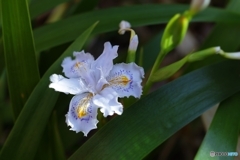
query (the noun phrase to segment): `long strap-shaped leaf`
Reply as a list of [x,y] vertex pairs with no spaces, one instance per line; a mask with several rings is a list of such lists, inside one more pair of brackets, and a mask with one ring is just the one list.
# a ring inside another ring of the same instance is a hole
[[36,1],[31,1],[29,6],[31,7],[29,8],[30,10],[31,17],[32,19],[35,18],[44,12],[50,11],[53,8],[60,4],[69,1],[67,0],[50,0],[52,1],[46,0],[34,0]]
[[68,160],[75,160],[82,159],[86,160],[97,159],[142,159],[151,151],[184,126],[199,116],[210,107],[220,102],[240,90],[240,69],[240,62],[229,61],[223,63],[212,65],[192,72],[172,82],[171,82],[145,97],[124,111],[123,115],[116,117],[100,130],[73,154]]
[[[239,25],[228,23],[222,23],[220,22],[215,25],[215,26],[204,42],[201,47],[203,49],[214,46],[219,46],[224,50],[228,52],[234,52],[238,49],[240,45],[239,36],[240,34]],[[187,70],[190,71],[194,70],[203,66],[222,60],[222,58],[217,58],[217,56],[213,56],[208,58],[203,61],[196,62],[192,64],[189,65]],[[240,5],[240,1],[238,0],[232,0],[230,1],[229,1],[227,6],[225,9],[226,13],[227,12],[237,13],[240,14],[240,9],[239,11]]]
[[[203,159],[207,160],[208,159],[215,159],[210,156],[210,151],[220,152],[231,151],[236,151],[236,148],[239,131],[239,125],[240,101],[240,97],[239,93],[228,99],[221,104],[215,115],[211,125],[207,132],[203,142],[195,158],[196,160]],[[224,49],[230,51],[234,51],[239,48],[240,42],[235,40],[240,38],[236,35],[240,35],[240,30],[236,25],[226,24],[220,24],[220,23],[216,25],[211,33],[204,43],[203,47],[212,46],[216,44],[220,45]],[[226,9],[226,10],[231,12],[240,13],[239,6],[240,8],[240,0],[230,0]],[[215,59],[210,59],[203,64],[198,63],[198,67],[208,63],[212,63]],[[217,158],[230,159],[234,159],[234,157],[227,157],[214,157]]]
[[[231,24],[227,23],[226,24],[218,23],[213,29],[209,36],[208,37],[205,41],[202,47],[203,48],[209,47],[211,46],[220,45],[224,50],[229,51],[236,51],[238,48],[240,44],[240,41],[236,41],[236,39],[240,39],[239,38],[240,31],[238,25]],[[238,0],[232,0],[230,1],[229,1],[228,5],[225,10],[225,11],[230,12],[232,12],[240,14],[240,10],[239,9],[240,5],[240,1]],[[226,43],[227,42],[229,43]]]
[[[126,7],[120,7],[101,10],[94,11],[74,16],[55,23],[44,26],[33,31],[35,38],[37,51],[41,51],[73,40],[75,39],[77,35],[94,22],[99,20],[100,22],[94,33],[101,33],[109,31],[117,30],[117,27],[121,20],[125,20],[130,21],[133,27],[146,25],[166,23],[175,13],[180,13],[189,8],[189,5],[142,5]],[[228,23],[240,23],[239,19],[240,15],[219,9],[214,8],[210,8],[203,12],[202,12],[193,19],[193,21],[223,22]]]
[[[240,109],[240,92],[221,103],[215,115],[211,125],[207,132],[206,136],[205,137],[195,158],[197,160],[209,160],[213,159],[210,155],[211,150],[212,151],[219,152],[235,152],[238,140],[239,131],[240,123],[239,117]],[[234,157],[228,157],[224,156],[224,159],[234,159]]]
[[15,118],[17,117],[29,96],[34,88],[38,82],[40,78],[35,55],[35,50],[32,32],[30,21],[28,8],[26,0],[0,0],[0,9],[2,16],[2,25],[3,39],[5,58],[5,62],[7,69],[8,82],[11,100]]
[[75,41],[62,55],[48,70],[40,81],[29,98],[27,102],[17,120],[1,151],[0,155],[0,159],[29,160],[33,159],[40,141],[43,132],[46,126],[59,94],[53,90],[47,87],[50,83],[49,78],[51,74],[56,73],[60,73],[62,60],[67,56],[72,56],[73,51],[77,51],[81,49],[83,45],[86,41],[96,24],[87,29],[80,37],[78,37]]

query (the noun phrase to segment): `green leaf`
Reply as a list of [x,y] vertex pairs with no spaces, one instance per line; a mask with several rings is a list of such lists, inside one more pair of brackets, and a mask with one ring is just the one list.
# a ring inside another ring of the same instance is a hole
[[[153,65],[160,50],[160,47],[159,43],[163,33],[163,31],[159,31],[161,32],[159,33],[152,38],[145,46],[144,44],[143,57],[143,66],[145,70],[145,72],[149,70]],[[151,53],[150,55],[148,54]],[[138,57],[138,54],[137,55]]]
[[86,159],[141,159],[148,155],[151,151],[184,126],[199,116],[212,106],[222,101],[240,90],[239,78],[239,71],[240,65],[238,61],[228,61],[226,62],[212,65],[192,72],[165,85],[156,91],[141,99],[133,105],[124,111],[123,115],[115,117],[84,144],[69,158],[69,160]]
[[[64,150],[61,137],[60,136],[58,128],[56,111],[54,110],[48,123],[44,133],[43,134],[41,138],[41,141],[39,145],[38,150],[34,158],[32,159],[37,160],[41,160],[45,159],[50,160],[64,160],[66,159]],[[63,117],[65,117],[64,115]]]
[[5,65],[4,59],[4,55],[3,42],[1,37],[0,40],[0,73],[2,73],[4,69]]
[[62,160],[66,159],[64,150],[62,142],[58,128],[57,119],[56,111],[55,113],[54,111],[51,117],[50,123],[48,125],[49,133],[48,137],[50,142],[51,148],[51,152],[53,159],[58,160]]
[[28,8],[26,0],[6,0],[8,1],[2,0],[0,2],[0,10],[2,14],[2,22],[3,40],[5,60],[7,71],[8,82],[11,101],[14,114],[15,118],[17,117],[32,91],[38,82],[40,78],[35,55],[35,49],[32,32],[30,21]]
[[3,71],[0,76],[0,104],[4,101],[5,97],[6,87],[7,83],[6,82],[6,73],[7,72]]
[[50,9],[51,9],[62,3],[69,1],[70,0],[49,0],[51,1],[47,0],[33,0],[35,1],[31,1],[29,9],[30,9],[30,14],[32,19],[36,18],[36,17],[45,12],[50,11]]
[[[239,101],[240,97],[240,93],[239,93],[235,95],[222,102],[218,108],[217,112],[216,112],[210,127],[207,132],[195,158],[195,160],[210,160],[214,159],[210,156],[210,151],[219,152],[236,152],[236,150],[238,139],[240,123],[239,117],[240,109],[240,105]],[[224,160],[230,159],[234,159],[234,157],[226,157],[225,155]]]
[[74,14],[78,13],[82,13],[88,11],[89,11],[96,7],[99,2],[99,0],[90,0],[92,1],[86,0],[82,0],[77,6],[76,11],[75,9]]
[[[230,23],[224,23],[219,21],[212,30],[211,32],[202,45],[201,48],[207,48],[213,46],[221,46],[222,49],[227,52],[236,52],[240,45],[239,36],[237,35],[240,35],[239,25],[234,24]],[[205,61],[196,62],[193,64],[189,65],[188,70],[192,71],[193,70],[209,64],[223,60],[225,58],[215,57],[217,56],[213,56],[203,60]],[[230,12],[238,14],[240,14],[240,10],[239,9],[240,5],[240,1],[238,0],[232,0],[230,1],[229,1],[228,5],[225,10],[226,12]],[[211,14],[210,14],[207,16],[216,16]],[[239,22],[239,19],[234,21]],[[218,16],[221,17],[223,16]]]
[[[100,21],[100,23],[94,32],[95,33],[101,33],[111,31],[118,30],[118,26],[121,20],[125,20],[129,21],[132,25],[134,27],[146,25],[160,24],[165,23],[176,13],[180,13],[189,8],[189,5],[151,5],[144,5],[125,7],[119,7],[101,10],[94,11],[74,16],[39,28],[34,31],[34,36],[35,38],[37,51],[42,51],[55,46],[74,40],[78,34],[79,34],[84,30],[90,25],[96,21]],[[239,24],[239,19],[240,15],[234,13],[228,12],[222,9],[209,8],[196,16],[192,21],[199,22],[199,21],[232,23]],[[208,16],[213,15],[215,16]]]
[[180,60],[165,67],[160,69],[154,73],[154,74],[151,79],[152,82],[155,82],[164,80],[170,77],[175,73],[187,62],[188,58],[188,56],[185,57]]
[[166,79],[170,77],[180,69],[185,63],[190,62],[198,61],[206,58],[212,55],[216,54],[217,50],[216,51],[216,47],[213,47],[203,50],[190,54],[189,54],[180,60],[169,65],[163,68],[162,68],[155,72],[151,79],[152,82],[155,82],[160,81]]
[[19,116],[2,149],[0,153],[0,159],[8,159],[21,160],[26,159],[30,160],[33,159],[36,152],[41,139],[41,137],[48,122],[50,116],[55,104],[59,94],[52,89],[49,89],[48,86],[50,83],[49,78],[52,74],[61,72],[61,64],[63,59],[67,56],[72,56],[73,51],[80,50],[87,39],[96,25],[96,23],[78,37],[75,42],[71,44],[68,48],[48,70],[44,75],[35,88],[28,100]]
[[[226,24],[218,23],[214,28],[213,30],[206,40],[203,45],[203,47],[208,47],[209,45],[214,46],[221,46],[221,48],[225,51],[229,52],[230,51],[236,51],[236,50],[240,45],[240,41],[236,41],[236,39],[240,39],[239,38],[240,31],[238,25],[231,24],[227,23]],[[240,5],[240,1],[238,0],[231,0],[226,8],[226,11],[240,14],[240,10],[239,9]]]
[[[5,123],[9,123],[9,124],[13,123],[13,120],[12,111],[10,107],[9,103],[6,99],[7,97],[6,93],[7,89],[7,84],[6,71],[4,70],[0,76],[0,123],[4,122]],[[1,132],[0,134],[1,136]]]

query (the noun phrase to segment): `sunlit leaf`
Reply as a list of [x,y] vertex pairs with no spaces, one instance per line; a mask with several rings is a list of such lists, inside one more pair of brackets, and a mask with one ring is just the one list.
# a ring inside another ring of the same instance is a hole
[[6,64],[8,81],[10,96],[13,110],[15,118],[17,117],[32,91],[38,82],[40,78],[38,69],[37,64],[35,49],[32,32],[29,15],[28,8],[26,0],[17,0],[19,1],[11,0],[1,0],[0,9],[2,16],[3,45],[4,46],[5,64]]
[[47,124],[59,94],[53,90],[48,88],[49,82],[50,84],[49,78],[51,74],[56,73],[61,73],[61,64],[63,59],[67,56],[72,56],[73,51],[77,51],[81,49],[83,45],[86,41],[96,24],[96,23],[78,37],[52,66],[48,70],[44,75],[37,85],[33,92],[29,98],[17,120],[2,149],[0,153],[0,159],[8,159],[21,160],[26,159],[30,160],[33,159],[36,152],[41,139],[41,137]]
[[[34,36],[35,38],[37,51],[41,51],[73,40],[84,30],[90,25],[96,21],[100,21],[99,25],[93,33],[100,33],[118,30],[118,26],[121,20],[126,20],[130,22],[133,27],[147,25],[159,24],[166,23],[173,15],[177,13],[182,12],[190,6],[184,5],[151,5],[144,5],[125,7],[121,7],[99,10],[86,13],[78,15],[59,21],[55,23],[44,26],[35,30],[34,31]],[[209,22],[221,22],[239,24],[240,22],[240,15],[223,10],[214,8],[209,8],[196,16],[192,21],[196,21],[200,22],[204,21]]]
[[30,14],[32,19],[36,18],[36,17],[45,12],[50,11],[50,9],[52,9],[58,5],[65,2],[67,2],[70,0],[49,0],[51,1],[47,0],[34,0],[33,2],[33,0],[30,2],[29,11],[30,9]]
[[[222,102],[218,108],[217,112],[216,112],[210,127],[207,131],[207,132],[195,158],[195,160],[209,160],[213,159],[210,155],[211,150],[212,151],[217,152],[236,152],[236,149],[238,141],[240,122],[239,117],[240,109],[240,105],[239,101],[240,97],[240,93],[239,93],[235,95]],[[234,159],[234,157],[228,157],[224,156],[224,159]]]
[[168,138],[184,126],[199,116],[205,111],[214,105],[222,101],[240,90],[239,78],[239,70],[240,66],[239,62],[229,61],[223,63],[212,65],[192,72],[176,80],[165,85],[156,91],[141,99],[132,106],[126,109],[121,116],[117,116],[101,129],[75,152],[68,160],[86,159],[142,159]]
[[196,52],[189,54],[180,60],[162,68],[155,72],[151,79],[151,81],[155,82],[159,81],[164,80],[170,77],[178,71],[185,63],[189,62],[193,62],[202,60],[208,57],[213,55],[217,52],[215,47],[212,47],[210,48]]
[[[234,24],[230,23],[224,23],[218,22],[214,27],[202,45],[201,48],[205,48],[215,46],[221,46],[222,49],[227,52],[236,52],[238,49],[240,45],[239,37],[240,33],[239,25]],[[223,57],[213,56],[203,60],[205,61],[196,62],[193,64],[189,65],[188,71],[189,70],[193,70],[212,63],[223,60]],[[231,12],[235,13],[240,14],[240,10],[239,9],[240,5],[240,1],[238,0],[230,0],[225,10],[227,12]],[[209,14],[209,16],[215,16],[210,14]],[[238,21],[237,19],[236,22]]]

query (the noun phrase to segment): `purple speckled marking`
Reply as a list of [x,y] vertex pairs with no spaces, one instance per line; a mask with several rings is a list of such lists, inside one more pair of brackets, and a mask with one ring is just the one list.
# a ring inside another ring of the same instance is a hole
[[79,74],[80,70],[79,72],[80,67],[82,67],[82,64],[80,64],[79,68],[75,66],[77,63],[86,63],[86,61],[84,60],[80,61],[76,61],[76,63],[74,63],[74,64],[71,68],[71,72],[75,74]]
[[128,77],[130,80],[130,81],[127,86],[129,87],[126,88],[121,85],[121,84],[111,86],[117,90],[121,90],[126,92],[130,92],[128,91],[133,89],[133,73],[132,75],[131,71],[122,69],[120,70],[115,72],[111,78],[114,79],[115,77],[119,77],[123,75]]
[[81,118],[78,118],[77,113],[77,111],[78,101],[75,101],[72,105],[72,107],[70,111],[72,116],[77,120],[84,121],[86,121],[88,123],[91,118],[92,118],[92,115],[90,115],[92,112],[92,106],[90,105],[87,109],[87,115]]

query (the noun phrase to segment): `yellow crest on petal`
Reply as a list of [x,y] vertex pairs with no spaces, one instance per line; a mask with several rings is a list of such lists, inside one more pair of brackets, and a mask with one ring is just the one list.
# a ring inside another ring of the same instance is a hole
[[117,76],[112,79],[109,81],[110,85],[121,85],[125,86],[128,85],[128,84],[131,80],[126,76],[124,75],[120,75],[122,76]]
[[90,101],[93,96],[92,93],[89,93],[87,96],[82,99],[81,100],[78,104],[77,106],[77,110],[76,110],[78,118],[81,118],[87,115],[87,110],[90,104]]

